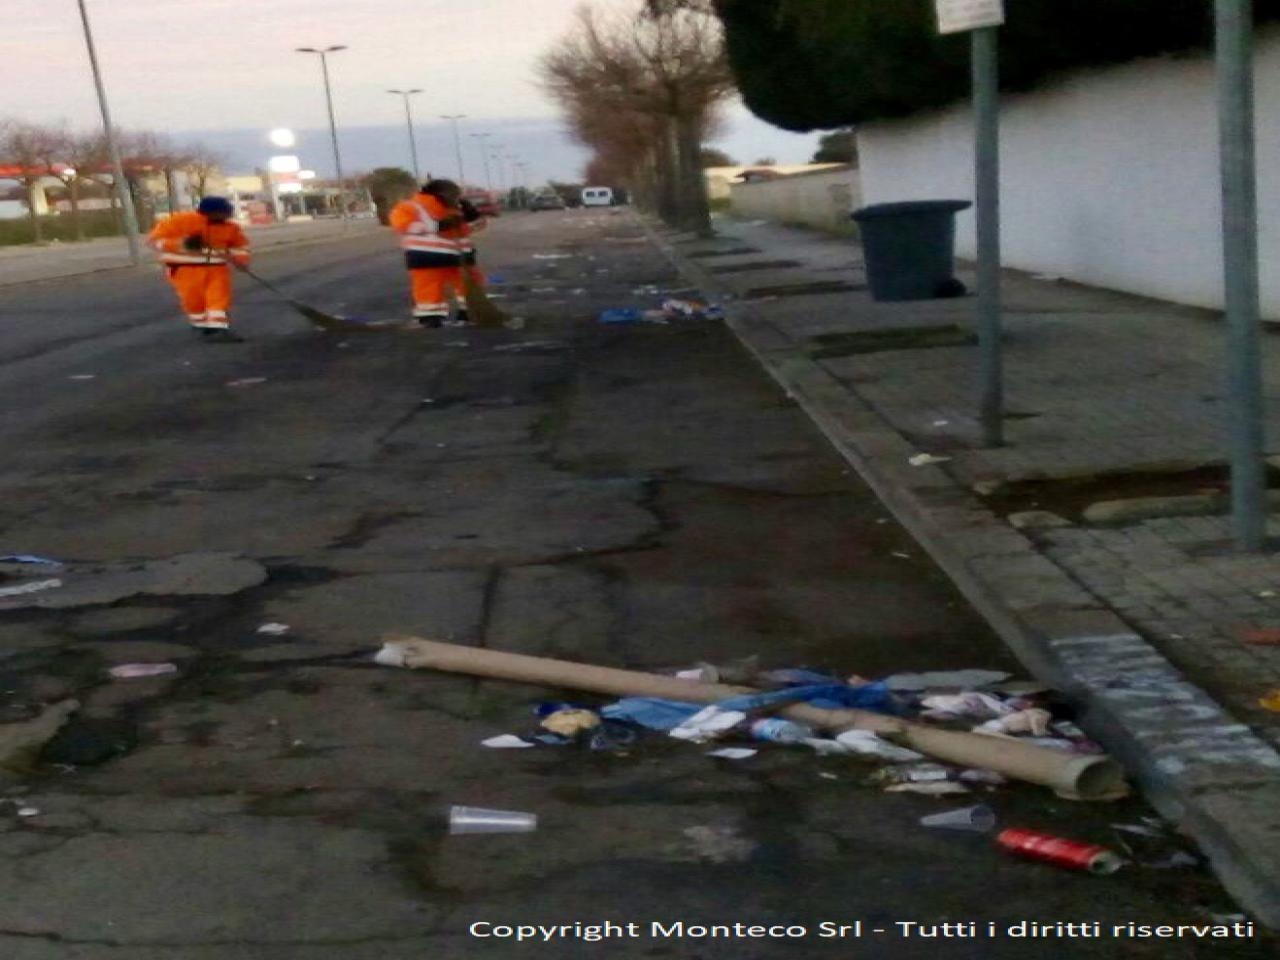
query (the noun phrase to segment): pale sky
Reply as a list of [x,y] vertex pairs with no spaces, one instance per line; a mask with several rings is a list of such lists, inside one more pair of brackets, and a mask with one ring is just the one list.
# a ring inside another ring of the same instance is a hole
[[[401,99],[384,92],[389,88],[423,88],[414,101],[415,114],[425,131],[440,114],[467,113],[467,130],[485,130],[487,121],[546,120],[549,130],[557,129],[557,109],[536,85],[535,62],[568,29],[580,0],[87,0],[115,124],[173,132],[268,129],[279,126],[321,130],[327,122],[318,57],[292,52],[296,46],[348,45],[329,59],[336,114],[344,145],[363,128],[404,123]],[[3,0],[4,28],[0,35],[0,115],[91,128],[100,123],[75,0]],[[768,126],[737,108],[723,145],[747,162],[767,153],[789,161],[807,160],[816,137],[791,135]],[[526,158],[553,168],[578,162],[580,156],[565,145],[554,157]],[[614,7],[632,0],[593,0],[591,6]],[[577,171],[548,169],[547,174],[565,175]]]

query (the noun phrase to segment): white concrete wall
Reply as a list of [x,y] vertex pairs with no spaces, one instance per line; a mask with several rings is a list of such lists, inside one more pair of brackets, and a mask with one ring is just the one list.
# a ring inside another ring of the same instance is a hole
[[[1214,75],[1209,57],[1150,60],[1070,77],[1048,90],[1006,98],[1002,126],[1002,188],[1004,253],[1007,265],[1188,304],[1220,308],[1222,301],[1220,205]],[[858,131],[866,202],[973,196],[971,115],[966,106],[939,113],[864,126]],[[1261,269],[1264,314],[1280,319],[1280,108],[1280,31],[1268,30],[1258,38],[1257,81]],[[974,255],[972,211],[959,215],[958,249],[962,256]]]
[[802,224],[826,230],[850,227],[849,213],[862,205],[858,170],[848,166],[840,166],[817,172],[796,174],[771,180],[731,184],[731,209],[734,216],[764,219],[785,223]]
[[742,173],[752,170],[766,170],[785,175],[789,175],[833,168],[843,165],[831,163],[811,164],[771,164],[741,165],[704,168],[704,176],[707,182],[708,198],[712,200],[726,199],[730,198],[732,185]]

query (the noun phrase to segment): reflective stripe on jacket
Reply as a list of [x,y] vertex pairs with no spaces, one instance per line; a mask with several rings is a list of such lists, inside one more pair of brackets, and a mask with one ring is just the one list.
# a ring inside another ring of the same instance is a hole
[[447,218],[461,216],[460,211],[447,206],[438,198],[432,195],[421,193],[396,205],[390,213],[389,222],[400,236],[400,246],[405,251],[406,266],[411,269],[456,267],[464,261],[466,238],[470,232],[465,224],[442,229],[439,222]]
[[[240,226],[231,220],[215,224],[197,211],[184,211],[167,217],[156,224],[148,237],[148,245],[159,254],[160,263],[172,266],[193,265],[225,265],[229,259],[246,266],[249,261],[249,242]],[[187,250],[184,244],[185,238],[196,234],[202,238],[202,249],[198,251]]]

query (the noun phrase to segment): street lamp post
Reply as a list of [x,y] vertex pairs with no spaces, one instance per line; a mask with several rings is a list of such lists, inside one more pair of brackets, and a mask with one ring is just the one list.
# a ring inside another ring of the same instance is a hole
[[452,128],[459,182],[459,186],[465,187],[465,177],[462,153],[461,148],[458,121],[465,118],[468,115],[460,114],[455,115],[440,115],[441,119],[448,121],[452,124]]
[[345,199],[345,188],[331,92],[330,80],[327,65],[327,54],[347,49],[346,45],[332,45],[323,49],[307,47],[295,48],[297,52],[316,54],[320,56],[331,136],[331,140],[338,184],[338,193],[341,218],[345,227],[349,219]]
[[1228,380],[1231,403],[1229,432],[1233,536],[1238,550],[1257,552],[1266,546],[1265,411],[1260,343],[1257,183],[1253,34],[1254,6],[1251,0],[1215,0],[1220,147],[1225,310],[1228,330]]
[[494,189],[487,148],[487,140],[493,135],[488,133],[474,133],[470,135],[479,141],[480,151],[484,167],[486,184],[487,189],[492,193]]
[[423,92],[420,88],[404,90],[392,89],[387,92],[399,95],[403,98],[412,163],[412,167],[415,179],[421,183],[421,179],[410,102],[409,96]]
[[88,55],[93,75],[103,123],[105,137],[112,165],[113,186],[121,205],[130,260],[136,266],[142,261],[139,239],[139,226],[131,192],[124,174],[123,164],[111,119],[104,86],[98,62],[89,19],[84,0],[77,0],[84,31]]

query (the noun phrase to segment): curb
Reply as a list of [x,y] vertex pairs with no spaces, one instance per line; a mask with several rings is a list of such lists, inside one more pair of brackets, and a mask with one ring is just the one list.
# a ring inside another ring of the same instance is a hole
[[[841,383],[744,302],[728,304],[726,325],[789,396],[796,400],[833,445],[1033,674],[1064,692],[1080,706],[1080,725],[1122,762],[1157,810],[1198,842],[1227,890],[1269,927],[1280,928],[1280,755],[1182,674],[1116,614],[1038,551],[1033,541],[1008,525],[938,466],[910,467],[906,460],[918,451],[849,387]],[[651,240],[686,278],[704,289],[734,295],[741,293],[682,254],[647,223],[637,218]]]
[[[7,280],[0,279],[0,288],[59,281],[77,277],[124,270],[139,269],[156,265],[154,261],[149,260],[137,265],[130,263],[108,265],[25,279]],[[256,247],[255,255],[261,255],[285,247],[301,247],[333,242],[352,238],[347,235],[340,234],[335,236],[315,237],[277,243]]]

